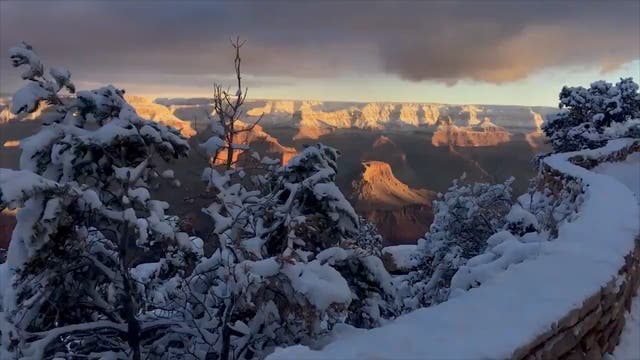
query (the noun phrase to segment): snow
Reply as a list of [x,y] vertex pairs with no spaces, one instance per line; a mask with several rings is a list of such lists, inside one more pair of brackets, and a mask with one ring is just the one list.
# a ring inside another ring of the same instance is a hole
[[192,248],[193,250],[198,256],[203,257],[204,255],[204,243],[202,239],[197,237],[190,237],[190,239],[192,243]]
[[138,187],[140,188],[130,189],[128,191],[128,197],[133,200],[138,201],[141,203],[144,203],[150,199],[150,195],[149,190],[143,187]]
[[393,261],[395,265],[398,269],[406,269],[404,270],[412,269],[419,265],[421,259],[415,255],[417,251],[417,245],[413,244],[406,244],[402,245],[389,246],[382,249],[382,254],[390,257]]
[[43,74],[43,66],[40,59],[33,50],[33,49],[29,44],[22,42],[22,43],[10,48],[8,52],[14,67],[22,65],[28,65],[28,69],[21,74],[22,79],[32,79]]
[[14,95],[11,107],[11,112],[15,114],[23,112],[33,112],[38,108],[40,101],[44,100],[50,95],[49,91],[44,88],[38,83],[32,82],[17,91]]
[[640,292],[637,292],[632,302],[630,312],[625,315],[625,326],[621,335],[620,342],[612,354],[605,355],[605,360],[629,360],[640,359]]
[[59,184],[26,170],[20,170],[0,169],[0,202],[14,208],[20,205],[29,195],[45,189],[55,190],[63,188]]
[[127,167],[119,167],[113,166],[116,178],[123,181],[128,181],[129,183],[133,183],[140,178],[144,171],[148,165],[148,158],[139,164],[135,168]]
[[640,153],[636,153],[627,157],[627,159],[623,162],[601,164],[591,170],[595,172],[612,176],[624,184],[635,193],[640,203]]
[[219,137],[213,136],[210,138],[204,143],[200,145],[202,149],[204,149],[207,155],[210,156],[216,156],[220,150],[224,148],[225,146],[225,142]]
[[161,177],[165,179],[173,179],[175,175],[173,170],[169,169],[167,169],[161,173]]
[[325,310],[332,304],[349,303],[351,300],[351,291],[345,279],[332,267],[327,265],[323,265],[316,260],[306,264],[302,263],[293,264],[285,266],[282,271],[290,280],[292,285],[297,292],[304,294],[311,304],[320,310]]
[[534,226],[532,227],[538,228],[539,226],[537,218],[532,214],[522,208],[519,204],[515,204],[507,215],[506,220],[511,223],[519,223],[523,225],[523,227]]
[[153,277],[156,272],[160,271],[160,263],[155,262],[153,263],[143,263],[138,265],[130,270],[130,273],[133,279],[142,283],[146,283]]
[[276,275],[279,271],[281,267],[280,263],[274,258],[269,258],[264,260],[254,261],[247,261],[240,263],[252,272],[250,273],[264,277],[270,277]]
[[82,198],[87,206],[91,209],[98,209],[102,207],[103,205],[99,198],[99,196],[94,190],[88,189],[84,191],[83,190]]
[[[552,155],[544,160],[546,164],[565,173],[580,178],[586,186],[587,195],[574,221],[560,224],[558,239],[539,245],[539,256],[510,266],[509,271],[500,272],[483,284],[436,306],[420,309],[405,315],[382,327],[360,332],[347,338],[340,338],[316,351],[300,345],[277,350],[267,358],[273,360],[296,359],[455,359],[508,358],[517,349],[549,330],[553,324],[615,277],[624,262],[624,257],[635,247],[634,240],[640,231],[640,210],[631,190],[612,177],[592,172],[571,163],[567,160],[578,153]],[[605,148],[579,153],[587,156],[597,157],[632,144],[632,140],[613,141]],[[460,339],[464,339],[464,346],[460,346]]]
[[[604,359],[611,360],[623,360],[640,359],[640,292],[637,292],[632,302],[630,312],[626,314],[625,321],[625,326],[621,335],[620,342],[612,354],[607,355]],[[603,163],[592,169],[592,171],[614,177],[633,191],[640,205],[640,153],[636,153],[628,156],[624,162],[610,163]]]
[[160,142],[162,141],[162,138],[158,131],[157,131],[152,127],[148,125],[144,125],[139,131],[140,135],[148,137],[152,139],[153,141]]
[[70,92],[74,92],[75,88],[74,84],[70,81],[71,73],[68,69],[59,67],[52,67],[49,71],[50,75],[56,82],[59,88],[66,87],[68,88]]
[[451,280],[451,288],[466,290],[476,284],[483,284],[490,281],[502,271],[513,265],[530,259],[541,251],[542,247],[542,243],[523,243],[514,238],[503,242],[494,247],[490,252],[482,254],[470,259],[467,263],[458,270]]

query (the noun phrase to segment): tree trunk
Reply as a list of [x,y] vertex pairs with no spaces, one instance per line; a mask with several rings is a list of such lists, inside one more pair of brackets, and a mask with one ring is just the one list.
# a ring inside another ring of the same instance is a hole
[[131,350],[133,360],[141,360],[140,343],[140,325],[136,317],[137,308],[134,302],[133,297],[127,264],[127,249],[129,237],[129,225],[125,224],[123,235],[120,240],[119,248],[120,256],[121,274],[123,283],[124,297],[124,312],[127,323],[127,342]]
[[227,170],[231,169],[232,164],[233,160],[234,148],[233,150],[234,130],[234,123],[233,119],[231,119],[230,126],[230,130],[228,133],[228,148],[227,155],[226,168]]

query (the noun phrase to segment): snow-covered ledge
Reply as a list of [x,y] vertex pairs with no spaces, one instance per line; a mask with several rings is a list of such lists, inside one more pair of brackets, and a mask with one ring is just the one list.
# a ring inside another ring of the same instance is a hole
[[403,316],[380,328],[344,334],[320,350],[313,350],[301,345],[278,350],[267,359],[456,359],[541,358],[589,357],[600,358],[603,353],[613,349],[624,322],[624,310],[640,280],[640,246],[637,239],[640,232],[640,207],[631,190],[614,178],[593,172],[577,164],[590,168],[602,161],[622,161],[630,153],[640,150],[640,140],[623,139],[610,142],[608,146],[594,150],[553,155],[544,159],[544,171],[564,176],[581,180],[585,188],[585,199],[575,220],[559,226],[557,240],[540,245],[539,256],[511,267],[483,285],[437,306],[418,310]]

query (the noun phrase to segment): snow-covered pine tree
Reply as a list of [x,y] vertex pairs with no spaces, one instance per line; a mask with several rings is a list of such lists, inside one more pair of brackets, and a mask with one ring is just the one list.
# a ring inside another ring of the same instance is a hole
[[[153,162],[185,156],[189,148],[185,140],[177,130],[139,117],[123,97],[123,91],[107,86],[96,90],[75,92],[68,69],[51,68],[47,77],[42,63],[31,46],[24,43],[10,49],[13,66],[27,66],[22,76],[28,83],[14,95],[12,109],[13,113],[32,112],[46,102],[50,107],[38,133],[21,141],[20,171],[3,170],[0,179],[1,206],[20,207],[7,258],[7,269],[3,283],[9,285],[4,294],[2,328],[2,358],[104,357],[139,359],[152,346],[168,346],[156,342],[170,327],[170,321],[159,319],[156,308],[133,278],[136,263],[160,260],[161,278],[168,281],[184,272],[194,248],[188,236],[177,231],[173,221],[165,214],[169,204],[151,198],[147,183],[159,178]],[[69,90],[70,95],[59,95],[63,87]]]
[[609,139],[619,137],[640,137],[640,95],[638,91],[638,85],[630,78],[622,78],[616,85],[603,81],[597,81],[591,84],[589,88],[577,87],[563,87],[559,95],[560,101],[559,107],[567,110],[556,115],[543,124],[542,129],[549,139],[555,152],[566,152],[603,146]]
[[511,185],[513,177],[501,184],[477,183],[464,183],[464,174],[460,179],[454,180],[452,185],[444,195],[440,194],[438,200],[434,200],[434,220],[429,231],[424,238],[418,240],[416,257],[420,264],[419,268],[408,276],[412,295],[405,302],[408,309],[433,305],[446,300],[449,295],[449,285],[452,277],[460,266],[464,265],[467,260],[483,252],[487,245],[486,241],[492,235],[503,228],[506,222],[505,217],[513,204]]
[[[352,300],[347,312],[347,323],[360,327],[372,327],[380,325],[381,321],[395,316],[399,310],[397,302],[396,288],[378,255],[381,249],[373,247],[379,237],[367,223],[362,224],[354,209],[344,196],[335,183],[339,153],[336,149],[318,144],[304,148],[303,152],[279,170],[274,178],[276,184],[282,184],[280,189],[276,186],[275,198],[279,200],[273,212],[275,219],[280,219],[281,225],[276,228],[276,234],[287,234],[286,248],[282,238],[274,238],[269,247],[285,254],[310,252],[310,259],[314,258],[330,265],[339,272],[349,285],[352,293]],[[363,244],[358,241],[363,239],[374,240]]]

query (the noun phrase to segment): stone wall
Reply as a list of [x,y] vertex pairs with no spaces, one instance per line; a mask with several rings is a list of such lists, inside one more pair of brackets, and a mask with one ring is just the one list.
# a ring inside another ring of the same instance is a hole
[[604,354],[612,352],[618,343],[625,323],[625,314],[629,311],[632,299],[640,284],[640,238],[637,238],[634,252],[625,257],[625,264],[618,272],[618,278],[613,279],[596,293],[583,302],[581,306],[571,311],[563,318],[553,325],[551,330],[514,352],[512,359],[601,359]]
[[[640,286],[640,236],[636,241],[636,245],[633,251],[625,257],[625,264],[618,270],[618,276],[602,286],[601,290],[588,298],[578,307],[571,311],[564,317],[551,326],[551,330],[539,336],[532,342],[516,350],[512,355],[512,359],[601,359],[604,354],[612,352],[619,342],[621,333],[625,323],[625,315],[630,309],[632,299]],[[640,141],[624,149],[596,159],[587,157],[577,156],[570,159],[571,163],[590,169],[602,162],[623,161],[629,154],[640,151]],[[562,186],[561,175],[556,171],[542,168],[545,181],[551,188]]]

